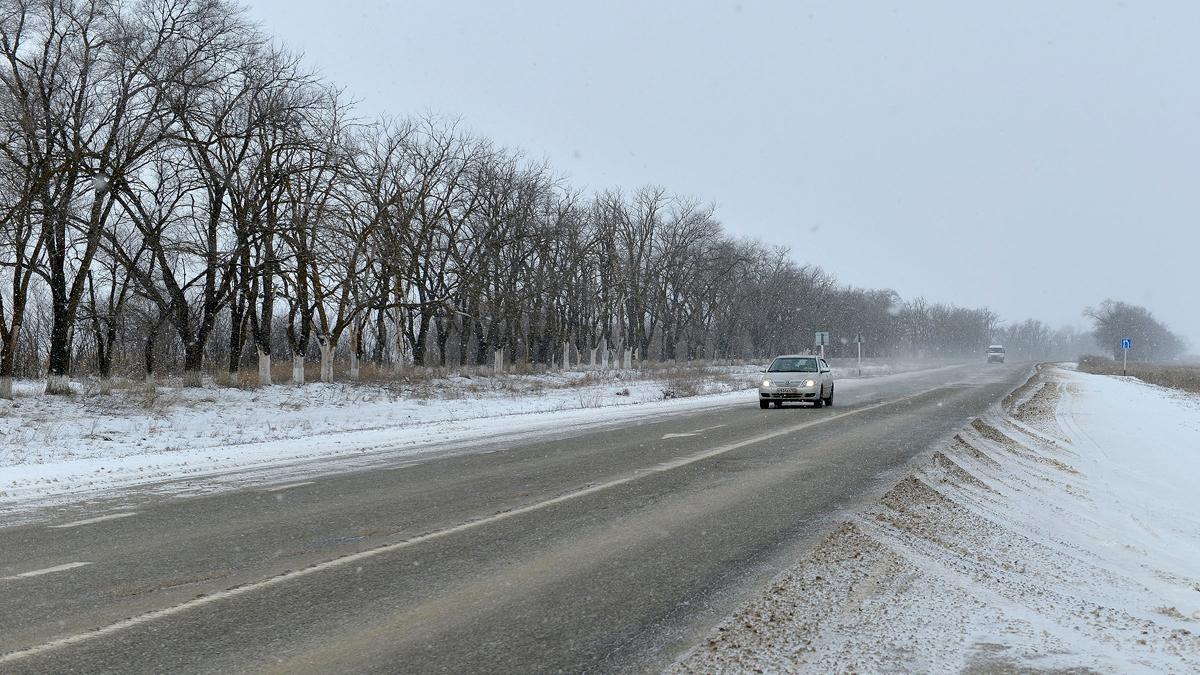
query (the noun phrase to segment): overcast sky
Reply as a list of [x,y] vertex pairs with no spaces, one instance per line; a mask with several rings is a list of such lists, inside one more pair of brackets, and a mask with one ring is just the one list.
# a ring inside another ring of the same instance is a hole
[[308,63],[360,101],[361,114],[437,112],[460,117],[470,129],[549,161],[576,184],[591,188],[656,184],[713,202],[729,232],[791,247],[797,260],[820,264],[846,283],[996,310],[1006,321],[1032,317],[1056,324],[1084,325],[1080,310],[1110,297],[1143,304],[1200,350],[1200,94],[1195,67],[1200,61],[1200,2],[724,2],[526,1],[254,0],[249,14],[278,39],[306,53]]

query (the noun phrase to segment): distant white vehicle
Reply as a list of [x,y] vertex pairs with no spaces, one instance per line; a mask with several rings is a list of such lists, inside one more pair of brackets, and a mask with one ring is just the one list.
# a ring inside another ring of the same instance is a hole
[[786,401],[811,402],[816,407],[833,404],[834,382],[830,367],[824,358],[811,355],[783,355],[775,358],[765,372],[758,388],[760,408],[767,409],[772,403],[781,408]]
[[994,345],[990,345],[987,350],[987,362],[990,363],[996,362],[997,363],[1004,363],[1005,359],[1005,349],[1003,345],[996,344]]

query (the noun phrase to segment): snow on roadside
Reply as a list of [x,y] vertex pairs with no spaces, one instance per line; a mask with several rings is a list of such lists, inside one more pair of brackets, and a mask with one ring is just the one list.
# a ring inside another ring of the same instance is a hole
[[1004,411],[972,422],[926,464],[900,482],[873,507],[842,524],[801,563],[777,577],[764,592],[726,619],[708,638],[670,667],[671,672],[973,672],[1085,669],[1104,672],[1200,672],[1200,444],[1200,398],[1128,380],[1047,368],[1007,400]]
[[[88,496],[117,488],[183,477],[193,478],[271,465],[428,446],[447,442],[486,439],[504,433],[552,428],[730,403],[730,395],[744,397],[758,374],[754,366],[695,371],[620,371],[492,377],[450,377],[406,385],[338,384],[284,385],[260,389],[137,387],[97,396],[53,397],[41,395],[41,382],[17,382],[14,401],[0,400],[0,511],[20,505]],[[664,402],[666,390],[679,399]]]
[[[339,470],[363,465],[379,454],[391,457],[428,452],[448,445],[483,442],[504,434],[543,434],[581,425],[589,426],[744,402],[760,373],[757,365],[553,372],[535,375],[463,376],[382,384],[358,383],[283,385],[259,389],[144,387],[138,385],[97,396],[81,390],[72,398],[43,396],[40,381],[16,381],[14,401],[0,399],[0,524],[38,507],[100,497],[124,488],[185,479],[161,490],[167,493],[216,489],[220,484],[273,481],[285,476],[317,474],[336,461]],[[875,362],[858,369],[854,363],[834,366],[837,378],[878,377],[931,366],[920,362],[892,364]]]

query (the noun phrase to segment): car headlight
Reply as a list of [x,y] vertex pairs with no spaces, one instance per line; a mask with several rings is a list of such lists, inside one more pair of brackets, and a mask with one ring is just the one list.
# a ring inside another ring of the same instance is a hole
[[811,387],[815,386],[815,381],[810,379],[805,381],[805,386],[807,387]]
[[768,387],[772,386],[772,382],[768,379],[764,379],[762,382],[762,386],[764,387]]

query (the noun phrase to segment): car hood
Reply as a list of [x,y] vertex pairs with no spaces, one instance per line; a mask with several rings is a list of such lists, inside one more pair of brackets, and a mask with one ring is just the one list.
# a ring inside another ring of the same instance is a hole
[[769,372],[764,374],[764,379],[770,380],[773,384],[782,385],[800,384],[809,379],[817,379],[818,373],[812,372]]

